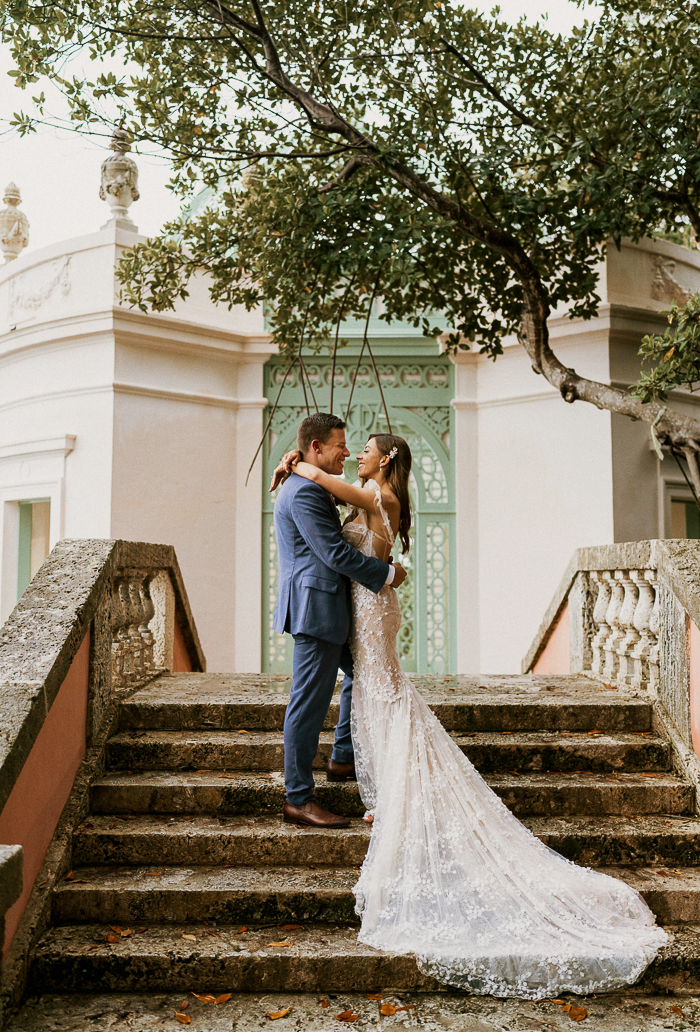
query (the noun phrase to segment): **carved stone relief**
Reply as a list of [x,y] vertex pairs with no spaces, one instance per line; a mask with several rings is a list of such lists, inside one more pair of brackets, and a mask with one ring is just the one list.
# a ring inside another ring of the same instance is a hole
[[35,312],[50,300],[57,300],[67,297],[71,289],[70,256],[64,256],[53,261],[29,270],[11,279],[9,283],[9,314],[11,319],[21,312]]
[[655,300],[666,301],[674,301],[680,305],[684,305],[692,292],[684,288],[675,277],[676,262],[661,255],[656,255],[652,257],[653,269],[653,276],[651,288],[651,295]]

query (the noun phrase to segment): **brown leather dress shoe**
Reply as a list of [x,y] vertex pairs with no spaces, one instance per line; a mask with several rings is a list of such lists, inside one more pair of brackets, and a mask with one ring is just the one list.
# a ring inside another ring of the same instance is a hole
[[302,824],[310,827],[329,828],[344,828],[350,826],[350,819],[343,815],[338,815],[326,810],[313,798],[301,805],[295,805],[285,800],[283,808],[284,822]]
[[343,763],[330,759],[326,767],[326,774],[327,780],[331,782],[356,781],[356,772],[354,763]]

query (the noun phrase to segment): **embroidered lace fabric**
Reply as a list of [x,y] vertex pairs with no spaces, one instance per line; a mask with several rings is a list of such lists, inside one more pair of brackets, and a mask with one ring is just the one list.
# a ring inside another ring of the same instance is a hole
[[[421,970],[443,982],[475,993],[538,1000],[565,991],[584,994],[608,991],[636,981],[668,938],[638,893],[621,881],[577,865],[554,852],[526,829],[488,786],[440,724],[400,665],[395,642],[401,619],[397,592],[385,585],[378,595],[352,582],[353,624],[350,641],[354,664],[352,730],[360,795],[374,819],[368,852],[355,888],[356,911],[362,918],[359,940],[381,950],[415,954]],[[366,555],[374,555],[374,535],[363,511],[343,528],[343,537]],[[377,505],[382,512],[380,486],[368,481],[377,490]]]

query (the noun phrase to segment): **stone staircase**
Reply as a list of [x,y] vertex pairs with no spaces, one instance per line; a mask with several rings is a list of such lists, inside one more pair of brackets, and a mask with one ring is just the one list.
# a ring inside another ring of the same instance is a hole
[[[44,992],[264,991],[408,991],[440,988],[418,970],[413,958],[382,954],[357,943],[352,890],[370,835],[355,783],[327,784],[321,768],[330,754],[337,704],[332,706],[317,758],[317,796],[330,808],[353,816],[351,827],[340,831],[313,830],[283,823],[282,733],[288,678],[259,675],[167,674],[122,702],[118,730],[108,744],[107,773],[92,786],[92,813],[73,838],[73,869],[53,894],[53,927],[40,943],[32,965],[31,989]],[[695,815],[694,788],[672,772],[670,745],[652,729],[652,704],[584,677],[417,678],[433,710],[493,788],[538,837],[569,859],[610,872],[638,887],[673,938],[639,983],[644,992],[700,990],[700,820]]]

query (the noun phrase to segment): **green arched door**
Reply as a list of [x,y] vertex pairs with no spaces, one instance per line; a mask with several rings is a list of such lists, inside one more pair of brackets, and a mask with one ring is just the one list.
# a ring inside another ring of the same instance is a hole
[[[456,568],[455,492],[451,442],[453,438],[453,366],[445,356],[411,356],[376,360],[394,432],[406,438],[414,455],[411,491],[415,511],[411,551],[405,563],[411,575],[399,591],[403,616],[399,647],[405,671],[436,675],[456,672],[456,593],[453,572]],[[263,505],[263,669],[270,672],[291,673],[292,638],[276,634],[271,626],[275,605],[277,581],[277,560],[272,511],[275,499],[266,492],[271,473],[281,456],[295,445],[296,429],[306,413],[302,384],[296,367],[286,381],[264,450]],[[346,432],[352,459],[346,463],[345,477],[354,481],[357,469],[354,457],[364,446],[369,433],[387,429],[372,364],[363,362],[358,372]],[[335,367],[334,412],[345,414],[357,361],[346,349]],[[306,367],[319,409],[327,412],[330,399],[331,359],[307,359]],[[269,400],[276,398],[287,367],[275,357],[266,364],[264,391]]]

